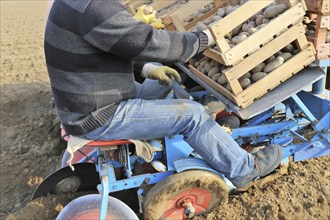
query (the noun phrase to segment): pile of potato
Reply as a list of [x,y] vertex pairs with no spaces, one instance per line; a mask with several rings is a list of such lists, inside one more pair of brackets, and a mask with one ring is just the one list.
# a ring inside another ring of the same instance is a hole
[[[284,48],[254,68],[249,72],[243,75],[239,80],[239,82],[243,89],[245,89],[255,82],[256,82],[266,76],[266,75],[282,65],[294,55],[300,52],[294,45],[290,44]],[[230,87],[227,83],[224,73],[228,71],[230,67],[220,64],[215,61],[205,57],[203,60],[195,62],[195,67],[201,72],[206,75],[213,80],[223,86],[228,90],[231,91]]]
[[[309,17],[305,16],[303,20],[303,22],[306,32],[306,36],[315,37],[316,31],[316,20],[310,20]],[[326,36],[325,43],[330,43],[330,30],[327,30],[327,34]]]
[[[289,8],[286,4],[279,4],[273,3],[264,9],[260,11],[249,19],[235,28],[229,33],[225,36],[228,43],[230,47],[233,47],[246,39],[255,32],[259,30],[272,20]],[[220,20],[224,17],[231,13],[241,6],[246,1],[241,1],[240,4],[234,6],[230,5],[219,9],[216,14],[207,19],[202,22],[197,23],[197,25],[191,31],[201,31],[206,29],[214,24]]]
[[161,10],[157,12],[157,17],[163,17],[161,16],[165,15],[182,7],[182,5],[186,4],[189,0],[179,0],[174,4],[168,6],[168,7]]

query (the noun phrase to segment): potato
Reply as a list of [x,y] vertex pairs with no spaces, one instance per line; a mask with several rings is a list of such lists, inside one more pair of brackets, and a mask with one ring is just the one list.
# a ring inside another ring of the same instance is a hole
[[311,22],[312,21],[308,18],[310,17],[304,16],[303,21],[304,24],[310,24]]
[[315,31],[311,30],[308,30],[306,33],[307,37],[308,36],[314,37],[315,35]]
[[242,87],[242,89],[246,89],[251,83],[251,80],[248,78],[244,78],[240,80],[239,81],[239,82]]
[[198,22],[196,26],[196,29],[200,31],[206,30],[207,28],[207,26],[201,22]]
[[310,30],[316,31],[316,26],[314,25],[309,25],[306,27]]
[[240,31],[239,36],[241,35],[244,35],[249,36],[249,33],[244,31],[242,32],[241,33]]
[[262,24],[266,24],[269,23],[270,20],[268,18],[264,18],[262,21]]
[[236,8],[233,6],[229,5],[228,8],[227,6],[225,10],[226,14],[227,15],[233,12]]
[[227,81],[224,74],[223,74],[218,78],[217,82],[222,85],[224,85],[228,82]]
[[213,60],[212,59],[210,63],[212,67],[213,66],[218,66],[218,65],[217,61]]
[[245,33],[246,31],[247,33],[248,29],[252,28],[256,27],[255,26],[248,24],[244,23],[246,24],[243,24],[242,29]]
[[152,12],[153,14],[154,9],[153,11],[153,7],[149,6],[145,6],[144,10],[144,14],[147,15],[151,14]]
[[248,25],[253,26],[251,27],[256,27],[256,22],[252,20],[253,21],[249,21]]
[[217,73],[221,72],[220,71],[220,70],[217,66],[215,67],[214,67],[208,71],[208,76],[211,77]]
[[259,80],[267,75],[267,73],[263,72],[257,72],[252,75],[252,80],[255,82]]
[[262,24],[262,19],[263,21],[264,17],[263,15],[258,15],[256,19],[256,25],[258,26]]
[[208,64],[205,64],[204,68],[208,73],[213,67],[209,64],[211,63],[207,63]]
[[215,15],[215,17],[214,15],[211,19],[212,22],[216,22],[222,19],[220,16]]
[[247,35],[243,34],[241,35],[239,35],[237,40],[236,43],[237,44],[238,44],[247,39],[249,37]]
[[265,26],[266,26],[266,24],[262,24],[258,26],[257,25],[256,29],[259,30]]
[[190,16],[194,17],[192,18],[195,19],[199,17],[199,12],[195,12]]
[[185,18],[184,21],[185,22],[190,22],[194,19],[193,16],[189,16]]
[[253,72],[251,73],[261,72],[263,70],[266,65],[265,63],[260,63],[259,65],[255,67],[251,70]]
[[248,35],[251,35],[258,30],[255,28],[251,28],[246,31],[250,34]]
[[204,67],[203,69],[202,67],[201,71],[203,74],[207,74],[207,72]]
[[204,68],[202,67],[204,66],[200,65],[196,67],[198,68],[197,69],[200,71]]
[[236,37],[231,38],[231,42],[232,44],[236,44],[237,41],[239,36],[234,36]]
[[300,51],[301,50],[297,49],[293,51],[292,54],[295,55],[299,53]]
[[212,23],[212,20],[209,18],[208,18],[204,20],[203,23],[203,24],[208,25]]
[[278,5],[274,5],[267,8],[264,12],[264,17],[267,18],[272,18],[277,16],[282,13],[289,8],[288,7],[286,4],[276,4]]
[[212,80],[217,81],[218,79],[221,75],[221,73],[215,73],[211,78]]
[[277,57],[281,55],[282,54],[284,53],[281,51],[279,51],[274,54],[276,57]]
[[240,33],[238,32],[240,32],[243,25],[244,24],[241,24],[239,25],[232,30],[232,35],[234,36],[238,34]]
[[250,78],[251,76],[251,74],[249,72],[245,74],[241,77],[244,78]]
[[276,57],[274,55],[270,57],[264,62],[268,63],[273,61],[273,59],[274,61]]
[[288,45],[281,50],[284,52],[288,52],[292,53],[296,48],[291,44]]
[[263,70],[263,72],[267,73],[271,72],[275,69],[282,65],[284,63],[284,59],[281,57],[277,57],[276,59],[271,62],[267,64]]
[[197,67],[200,65],[200,61],[196,61],[195,64],[196,68]]
[[258,12],[249,19],[249,20],[254,21],[256,20],[258,16],[263,14],[263,11],[261,10]]
[[228,91],[232,92],[232,90],[229,84],[226,84],[225,87]]
[[201,9],[200,8],[199,13],[203,13],[204,14],[210,10],[208,9],[210,8],[206,7]]
[[216,14],[221,17],[224,17],[225,13],[226,13],[224,9],[225,8],[219,8]]
[[284,59],[284,62],[291,58],[292,56],[293,55],[289,52],[284,52],[286,53],[282,53],[282,54],[278,56],[281,57]]
[[200,61],[200,65],[202,65],[204,67],[207,62],[205,58],[204,60]]

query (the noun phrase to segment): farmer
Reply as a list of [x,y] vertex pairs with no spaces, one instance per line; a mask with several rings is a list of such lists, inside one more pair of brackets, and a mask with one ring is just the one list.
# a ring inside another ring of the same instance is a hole
[[[56,0],[53,5],[48,19],[45,36],[45,52],[47,65],[57,113],[65,130],[72,135],[94,140],[134,139],[149,140],[179,134],[184,136],[184,140],[200,154],[212,167],[225,175],[238,188],[247,186],[255,179],[266,175],[272,171],[279,165],[282,154],[281,148],[276,145],[268,146],[254,155],[249,154],[244,150],[208,115],[203,106],[194,101],[179,99],[173,100],[163,99],[170,89],[173,80],[180,82],[180,76],[176,70],[159,64],[163,62],[173,63],[178,62],[186,62],[214,42],[209,32],[187,33],[171,32],[157,29],[139,20],[151,23],[155,19],[140,13],[134,18],[129,14],[118,0]],[[134,79],[133,68],[142,72],[142,76],[146,78],[143,84],[136,83]],[[151,61],[160,63],[147,63]]]

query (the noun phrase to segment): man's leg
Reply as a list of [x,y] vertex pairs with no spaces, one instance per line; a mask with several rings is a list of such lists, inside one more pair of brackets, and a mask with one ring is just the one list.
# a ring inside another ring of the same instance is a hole
[[186,142],[193,148],[213,167],[231,179],[239,181],[252,172],[254,164],[253,156],[242,149],[238,145],[207,113],[202,105],[196,102],[185,100],[152,100],[132,99],[121,103],[112,119],[107,122],[104,126],[86,135],[87,138],[94,139],[108,140],[121,139],[139,139],[146,140],[160,138],[167,136],[179,134],[183,135]]
[[135,82],[136,94],[136,98],[144,99],[144,100],[163,99],[168,95],[171,90],[171,89],[169,86],[161,85],[157,80],[145,79],[145,81],[141,84],[137,82]]

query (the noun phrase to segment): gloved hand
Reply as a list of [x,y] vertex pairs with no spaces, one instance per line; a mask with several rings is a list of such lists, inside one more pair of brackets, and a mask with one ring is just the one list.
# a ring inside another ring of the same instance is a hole
[[137,12],[133,17],[138,20],[139,20],[148,24],[150,24],[156,20],[156,11],[153,10],[150,14],[146,14],[145,11],[145,10],[147,6],[145,5],[144,5],[140,7]]
[[161,19],[156,19],[155,21],[150,24],[152,26],[157,29],[164,29],[165,27],[165,25],[163,23]]
[[164,84],[170,86],[173,84],[173,80],[178,81],[176,82],[181,83],[181,78],[179,74],[176,70],[166,66],[164,66],[159,63],[146,63],[143,67],[142,72],[142,76],[146,78],[157,80],[158,80],[160,84]]

